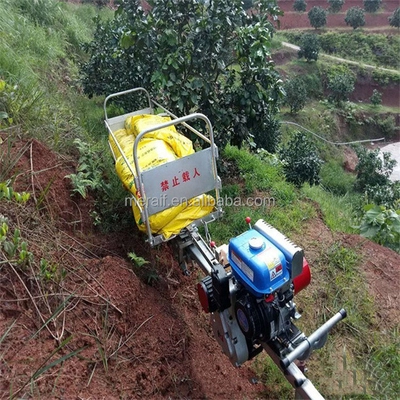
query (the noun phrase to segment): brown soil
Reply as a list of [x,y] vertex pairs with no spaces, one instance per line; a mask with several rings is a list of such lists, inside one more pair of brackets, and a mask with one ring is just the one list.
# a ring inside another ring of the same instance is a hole
[[[0,344],[0,398],[8,398],[12,392],[20,397],[77,399],[81,398],[108,399],[168,398],[217,399],[229,397],[233,399],[254,398],[265,388],[251,382],[255,375],[247,366],[237,369],[233,368],[214,341],[207,317],[201,310],[195,290],[198,275],[196,271],[189,277],[183,276],[168,246],[158,248],[151,252],[133,225],[130,232],[122,232],[106,235],[96,231],[91,224],[89,213],[93,201],[71,197],[69,180],[64,177],[73,171],[71,161],[54,153],[36,140],[17,140],[11,154],[21,156],[14,171],[17,175],[14,188],[36,194],[25,207],[14,203],[0,202],[0,215],[7,217],[11,233],[18,227],[30,251],[34,253],[33,273],[28,267],[12,269],[8,264],[0,264],[0,330],[2,334],[12,327]],[[79,356],[73,357],[38,376],[33,386],[25,385],[36,371],[53,361],[81,349]],[[50,280],[34,279],[34,275],[40,277],[37,265],[42,257],[57,267]],[[136,270],[136,275],[131,264],[124,258],[129,250],[150,260],[151,265]],[[46,326],[44,322],[65,302],[67,308]],[[45,200],[37,208],[38,200],[50,181],[50,189],[45,191]],[[72,339],[64,346],[57,336]],[[58,346],[63,347],[55,355],[48,357]],[[154,287],[144,284],[151,279]],[[44,292],[57,294],[49,297]],[[61,269],[65,275],[61,279]]]
[[[234,368],[223,354],[214,339],[206,316],[201,310],[195,289],[199,274],[195,269],[190,277],[183,276],[168,246],[161,246],[151,252],[133,225],[131,231],[103,235],[90,226],[91,200],[81,200],[70,196],[70,187],[65,175],[72,172],[72,161],[59,156],[37,141],[16,141],[14,151],[27,145],[17,167],[16,187],[36,193],[37,200],[48,182],[53,182],[41,207],[36,207],[33,197],[26,206],[0,201],[0,215],[7,216],[11,232],[18,226],[34,257],[33,269],[0,264],[0,332],[7,332],[0,343],[0,398],[9,398],[12,392],[19,398],[78,399],[137,399],[141,398],[206,399],[245,399],[268,398],[269,389],[256,381],[250,363],[238,369]],[[355,235],[338,235],[344,244],[358,249],[366,257],[362,272],[366,277],[371,294],[379,304],[379,317],[387,328],[399,322],[398,297],[400,255]],[[309,261],[316,264],[322,250],[338,239],[318,218],[307,223],[307,228],[297,240],[304,247]],[[150,265],[135,269],[125,258],[128,251],[132,251],[150,261]],[[56,267],[48,281],[40,274],[37,265],[41,257]],[[40,373],[39,369],[64,356],[66,360]],[[318,271],[314,270],[314,281],[318,283]],[[62,312],[54,317],[57,309]],[[68,358],[75,351],[80,353]]]

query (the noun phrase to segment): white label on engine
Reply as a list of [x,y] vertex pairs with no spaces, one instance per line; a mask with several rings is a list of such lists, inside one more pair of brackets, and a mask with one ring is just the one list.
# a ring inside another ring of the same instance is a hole
[[275,279],[283,273],[283,270],[279,256],[279,255],[276,250],[272,247],[268,247],[258,255],[258,258],[265,263],[269,271],[270,277],[270,281],[274,280]]
[[281,263],[278,264],[280,265],[275,266],[274,269],[270,270],[270,280],[276,279],[278,276],[282,275],[283,271],[283,269]]
[[242,271],[252,282],[254,279],[254,272],[236,255],[234,251],[231,252],[231,257],[234,262]]

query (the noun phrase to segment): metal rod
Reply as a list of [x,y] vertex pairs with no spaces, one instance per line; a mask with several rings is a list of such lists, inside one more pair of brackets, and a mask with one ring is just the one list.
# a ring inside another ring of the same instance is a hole
[[291,353],[287,354],[285,358],[281,360],[280,364],[283,369],[286,369],[294,361],[310,348],[323,336],[329,332],[335,324],[345,318],[347,314],[345,310],[341,308],[341,310],[320,327],[307,338],[296,347]]
[[148,100],[149,106],[149,108],[152,108],[152,104],[150,96],[148,92],[145,88],[141,87],[137,87],[139,88],[130,89],[123,91],[111,94],[105,98],[104,103],[104,109],[105,117],[106,121],[108,119],[107,115],[107,111],[106,108],[108,100],[109,100],[112,98],[131,93],[139,91],[141,91],[145,92],[146,95]]

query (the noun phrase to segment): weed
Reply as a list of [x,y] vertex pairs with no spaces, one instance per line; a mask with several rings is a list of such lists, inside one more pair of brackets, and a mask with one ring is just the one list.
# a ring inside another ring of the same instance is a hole
[[391,248],[400,253],[400,210],[387,209],[383,206],[377,206],[370,204],[365,207],[365,213],[358,228],[361,235],[375,241],[380,244]]
[[0,182],[0,200],[4,199],[9,201],[14,200],[18,203],[23,204],[24,204],[29,200],[30,196],[30,194],[26,192],[14,192],[14,191],[10,185],[9,187],[9,182]]
[[156,267],[142,257],[138,256],[133,252],[129,252],[128,257],[132,263],[134,267],[135,273],[143,279],[148,285],[152,285],[158,282],[160,278]]
[[144,265],[149,264],[149,262],[142,257],[138,256],[133,252],[129,252],[128,255],[128,257],[130,260],[135,266],[140,268],[141,267]]

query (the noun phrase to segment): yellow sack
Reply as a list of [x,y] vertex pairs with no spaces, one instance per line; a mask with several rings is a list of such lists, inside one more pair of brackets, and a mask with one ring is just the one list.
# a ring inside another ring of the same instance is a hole
[[[138,158],[141,169],[146,170],[155,166],[163,164],[170,161],[174,161],[176,157],[173,151],[168,144],[161,140],[156,140],[148,138],[144,138],[139,142],[138,149]],[[122,156],[120,156],[116,161],[115,167],[117,174],[124,185],[132,194],[136,195],[136,189],[134,185],[134,177]],[[124,153],[136,175],[135,167],[133,157],[133,146],[128,146],[127,148],[123,148]]]
[[[167,209],[161,212],[155,214],[149,217],[149,221],[152,233],[156,233],[161,230],[164,226],[168,224],[176,218],[178,214],[184,210],[187,205],[183,203],[183,204]],[[140,214],[140,210],[137,205],[133,201],[132,208],[135,221],[140,231],[146,232],[146,225],[142,220]]]
[[209,195],[204,194],[196,197],[190,200],[185,208],[171,221],[162,228],[158,233],[160,233],[167,239],[173,235],[179,233],[182,229],[186,227],[192,223],[196,220],[201,218],[207,215],[213,211],[215,206],[215,199]]
[[[166,128],[148,133],[138,144],[138,159],[142,171],[177,159],[184,156],[194,153],[192,142],[184,136],[178,133],[173,125]],[[116,138],[133,171],[133,174],[119,151],[113,138],[109,135],[109,142],[116,158],[116,172],[126,188],[140,201],[134,182],[134,176],[136,172],[133,157],[133,148],[135,137],[146,128],[169,121],[170,117],[165,117],[150,115],[136,115],[126,119],[125,128],[114,132]],[[162,234],[167,239],[196,220],[205,216],[214,210],[215,202],[214,197],[204,194],[191,199],[188,203],[184,203],[150,216],[149,221],[152,233]],[[135,220],[139,230],[146,232],[146,227],[141,219],[139,207],[133,202],[132,207]]]
[[[177,157],[180,158],[194,153],[192,141],[176,131],[175,126],[172,125],[165,128],[150,132],[145,135],[146,138],[152,138],[162,140],[169,144],[174,151]],[[172,118],[157,115],[143,114],[128,117],[125,122],[125,128],[128,134],[132,134],[136,137],[139,133],[152,126],[168,122]]]
[[[120,129],[114,132],[113,132],[117,142],[124,151],[125,153],[129,148],[133,148],[135,137],[134,135],[130,134],[124,129]],[[121,156],[121,154],[113,138],[110,133],[109,138],[109,142],[116,160],[117,159]]]

